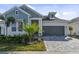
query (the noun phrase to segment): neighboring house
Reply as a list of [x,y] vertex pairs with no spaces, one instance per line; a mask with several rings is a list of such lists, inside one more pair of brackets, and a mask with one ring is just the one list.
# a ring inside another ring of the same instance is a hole
[[73,28],[72,33],[72,35],[79,35],[79,17],[75,17],[77,18],[72,19],[69,24],[69,26],[71,26]]
[[47,36],[60,35],[58,36],[63,35],[64,36],[65,34],[65,36],[69,34],[69,21],[62,19],[58,19],[60,18],[55,17],[56,12],[48,12],[50,13],[46,16],[44,16],[37,12],[31,8],[27,7],[29,6],[23,5],[19,7],[14,7],[7,11],[3,13],[3,15],[7,21],[7,17],[14,17],[16,19],[16,23],[14,23],[14,24],[9,26],[8,29],[7,33],[6,30],[5,21],[0,21],[0,25],[1,23],[0,27],[1,25],[0,29],[1,27],[0,32],[1,34],[10,35],[16,35],[23,34],[26,32],[24,31],[19,29],[20,26],[23,26],[23,22],[25,24],[31,24],[35,22],[37,23],[42,31],[39,30],[39,36],[40,34],[44,36]]

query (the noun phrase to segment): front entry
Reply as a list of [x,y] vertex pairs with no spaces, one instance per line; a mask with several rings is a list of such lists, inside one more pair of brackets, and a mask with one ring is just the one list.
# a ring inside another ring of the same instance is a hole
[[[37,20],[31,20],[31,24],[35,23],[35,24],[39,25],[39,21]],[[34,33],[37,35],[38,35],[38,32]]]

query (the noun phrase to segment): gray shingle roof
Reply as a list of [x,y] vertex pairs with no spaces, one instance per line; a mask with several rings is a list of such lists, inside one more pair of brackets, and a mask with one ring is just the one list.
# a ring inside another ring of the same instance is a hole
[[22,5],[18,8],[20,8],[26,12],[28,12],[31,16],[32,17],[42,17],[42,15],[36,11],[24,4],[25,5]]
[[43,21],[51,21],[58,20],[66,22],[70,22],[68,20],[57,18],[59,17],[54,17],[54,19],[49,19],[49,17],[47,16],[43,16]]
[[73,19],[69,22],[71,23],[79,21],[79,17],[77,17]]

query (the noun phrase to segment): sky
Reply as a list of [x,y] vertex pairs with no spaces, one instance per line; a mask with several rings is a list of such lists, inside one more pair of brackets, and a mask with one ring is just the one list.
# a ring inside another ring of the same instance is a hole
[[[74,18],[79,17],[79,4],[29,4],[28,6],[33,9],[40,13],[40,14],[44,15],[48,15],[49,12],[57,12],[56,15],[56,17],[67,20],[70,20]],[[20,4],[0,4],[0,13],[3,13],[11,8],[15,6],[20,6]]]

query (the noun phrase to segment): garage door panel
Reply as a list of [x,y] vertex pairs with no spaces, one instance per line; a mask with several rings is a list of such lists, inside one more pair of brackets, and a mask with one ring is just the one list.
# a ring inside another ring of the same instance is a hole
[[43,32],[44,30],[43,34],[44,36],[48,36],[57,35],[64,35],[64,26],[43,26]]

